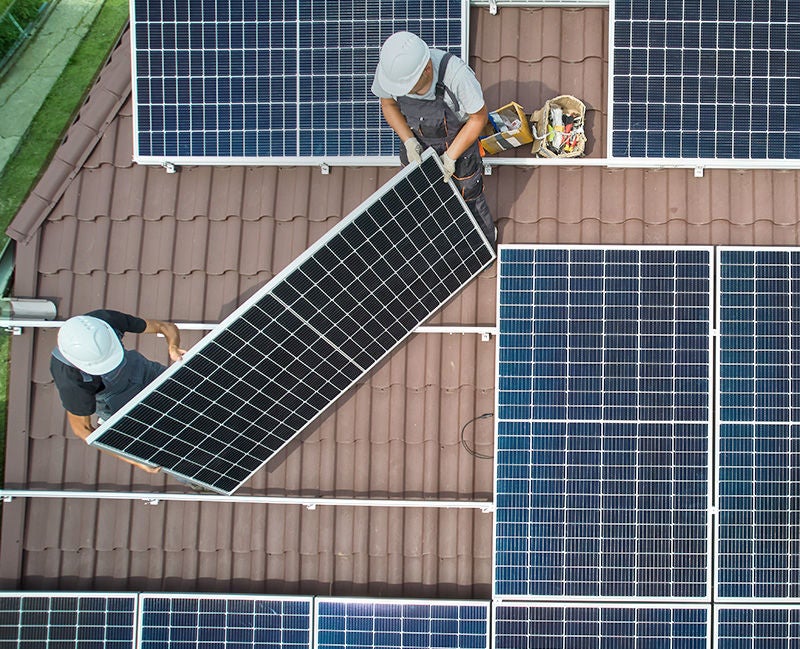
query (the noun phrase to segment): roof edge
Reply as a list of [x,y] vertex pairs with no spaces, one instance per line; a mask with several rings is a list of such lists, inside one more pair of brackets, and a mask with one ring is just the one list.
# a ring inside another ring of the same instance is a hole
[[[85,101],[44,172],[7,228],[6,233],[13,240],[27,244],[64,193],[126,101],[131,91],[130,29],[128,24],[124,29],[101,70]],[[86,110],[87,106],[91,106],[93,110]]]

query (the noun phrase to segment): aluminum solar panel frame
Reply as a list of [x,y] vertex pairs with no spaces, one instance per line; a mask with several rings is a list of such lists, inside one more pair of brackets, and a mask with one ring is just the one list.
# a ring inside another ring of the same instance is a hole
[[412,0],[319,2],[314,0],[267,0],[256,2],[234,2],[230,0],[131,0],[131,19],[134,119],[134,161],[144,164],[397,164],[398,138],[382,118],[379,101],[370,91],[381,43],[396,30],[411,30],[430,45],[467,59],[468,3],[461,0],[420,1]]
[[312,645],[312,598],[295,596],[196,594],[141,594],[139,602],[138,627],[139,649],[233,649],[237,648],[258,649],[310,649]]
[[429,149],[421,164],[405,168],[186,353],[183,361],[173,365],[89,437],[90,444],[154,466],[221,493],[229,495],[480,272],[494,260],[496,254],[452,183],[443,183],[439,158]]
[[717,642],[716,649],[743,649],[795,647],[800,644],[800,606],[792,604],[786,605],[741,604],[737,605],[720,605],[714,607],[714,625]]
[[743,598],[766,600],[793,600],[800,596],[800,248],[736,248],[718,248],[717,270],[718,292],[719,370],[717,384],[719,461],[718,466],[717,597],[725,602]]
[[495,597],[549,600],[556,598],[698,600],[710,599],[710,559],[711,303],[712,248],[623,247],[619,248],[504,245],[499,247],[495,493],[495,544],[493,582]]
[[411,600],[380,598],[336,598],[316,597],[315,602],[316,649],[489,649],[489,601],[429,600]]
[[102,593],[10,592],[0,592],[0,648],[10,649],[135,649],[135,613],[137,601],[136,595]]
[[670,647],[676,649],[711,649],[710,605],[618,604],[587,603],[577,604],[504,602],[495,601],[493,605],[494,649],[585,649]]
[[723,0],[711,2],[692,0],[615,0],[610,3],[609,106],[610,133],[607,155],[612,163],[658,166],[680,163],[701,166],[794,168],[800,158],[800,3],[783,1]]

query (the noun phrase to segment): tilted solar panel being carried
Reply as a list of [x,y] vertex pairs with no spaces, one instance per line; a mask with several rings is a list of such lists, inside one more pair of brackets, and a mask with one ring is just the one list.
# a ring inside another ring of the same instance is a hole
[[563,606],[541,603],[494,603],[494,649],[602,649],[643,648],[710,649],[710,612],[708,606],[672,606],[655,605],[651,607],[616,604]]
[[618,158],[734,160],[757,160],[763,163],[800,159],[800,3],[784,0],[617,0],[610,5],[613,30],[611,73],[611,133],[608,156]]
[[422,164],[407,167],[217,327],[124,408],[109,419],[90,437],[88,443],[164,469],[221,493],[232,493],[290,440],[493,260],[495,253],[452,183],[444,183],[438,156],[426,151]]
[[499,310],[494,594],[500,596],[535,598],[575,597],[702,598],[709,597],[710,336],[711,252],[709,248],[561,248],[541,246],[500,246]]
[[717,642],[716,649],[743,649],[795,647],[800,643],[800,607],[795,605],[783,606],[750,605],[728,606],[717,605],[714,611]]
[[92,594],[0,592],[0,648],[10,649],[134,649],[136,595],[92,593]]
[[800,248],[785,249],[721,248],[718,253],[719,309],[719,432],[718,597],[800,598]]
[[138,623],[140,649],[225,649],[229,648],[266,649],[308,649],[312,646],[311,597],[298,597],[230,595],[182,595],[150,594],[141,596]]
[[316,616],[317,649],[489,649],[489,602],[440,600],[432,601],[418,600],[315,598]]
[[224,0],[132,0],[134,135],[134,160],[144,163],[288,162],[301,164],[362,162],[365,157],[397,162],[398,139],[382,118],[378,100],[370,91],[381,43],[396,30],[411,30],[432,46],[466,58],[467,3],[460,0],[425,2],[402,0],[320,2],[315,0],[271,0],[247,2]]

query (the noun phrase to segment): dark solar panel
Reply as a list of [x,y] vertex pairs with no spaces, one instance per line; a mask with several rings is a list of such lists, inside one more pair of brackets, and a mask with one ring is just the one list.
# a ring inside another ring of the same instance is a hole
[[613,45],[612,153],[614,157],[794,160],[800,158],[800,4],[783,0],[721,0],[717,2],[699,2],[695,0],[618,0],[612,3]]
[[129,595],[17,593],[0,593],[0,648],[10,649],[134,649],[134,639],[136,596]]
[[150,389],[105,423],[89,440],[93,444],[157,466],[223,493],[232,493],[291,439],[494,259],[495,254],[452,184],[443,182],[438,157],[428,154],[422,164],[404,170],[238,310],[151,385]]
[[488,627],[489,623],[489,602],[428,601],[359,599],[352,600],[316,598],[317,611],[316,626],[318,649],[438,649],[442,648],[467,649],[487,649],[489,645]]
[[687,608],[666,606],[648,608],[622,605],[595,606],[586,605],[555,606],[547,604],[497,603],[494,607],[494,649],[629,649],[648,648],[707,649],[710,645],[710,624],[708,607]]
[[711,266],[709,249],[564,249],[530,246],[502,246],[499,271],[498,420],[494,587],[496,595],[567,597],[703,597],[708,596],[709,538],[710,322]]
[[379,103],[370,90],[381,43],[396,30],[413,30],[430,45],[464,57],[465,11],[461,0],[360,2],[355,0],[331,2],[272,0],[253,2],[169,0],[134,0],[132,7],[132,30],[134,77],[135,158],[142,162],[249,159],[323,159],[331,163],[335,158],[396,156],[398,139],[381,117]]
[[156,595],[142,595],[140,605],[140,649],[240,649],[309,649],[311,645],[311,597],[228,596]]
[[796,606],[754,606],[742,605],[734,607],[727,607],[720,605],[715,609],[716,625],[717,649],[766,649],[797,646],[800,641],[800,609]]
[[800,250],[728,248],[719,250],[719,392],[720,447],[719,452],[719,518],[718,533],[719,597],[800,597],[800,395]]

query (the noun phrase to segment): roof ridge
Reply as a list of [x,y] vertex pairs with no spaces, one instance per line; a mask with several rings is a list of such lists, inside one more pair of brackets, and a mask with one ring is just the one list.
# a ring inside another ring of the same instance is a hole
[[129,25],[124,29],[78,113],[44,172],[6,230],[6,235],[19,242],[28,243],[48,216],[53,208],[64,193],[121,109],[131,92],[130,41],[130,30]]

